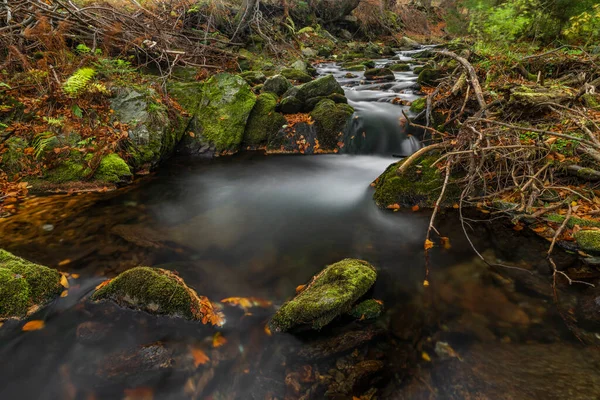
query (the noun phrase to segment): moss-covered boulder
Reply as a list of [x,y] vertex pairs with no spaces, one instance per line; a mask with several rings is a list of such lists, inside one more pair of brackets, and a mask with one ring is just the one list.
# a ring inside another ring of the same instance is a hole
[[335,93],[339,94],[344,95],[344,92],[342,88],[332,75],[327,75],[310,82],[303,85],[298,88],[297,96],[300,100],[304,102],[311,98],[318,97],[325,97]]
[[33,263],[0,249],[0,320],[11,318],[22,318],[58,297],[64,289],[61,283],[63,277],[58,271]]
[[276,111],[277,101],[275,94],[267,92],[259,95],[250,115],[246,127],[244,135],[243,145],[251,148],[255,148],[266,145],[269,138],[277,134],[281,127],[286,124],[286,120],[284,116]]
[[411,103],[410,107],[410,111],[417,114],[425,110],[425,109],[427,105],[427,99],[423,97],[416,100]]
[[392,71],[399,72],[403,72],[408,71],[410,70],[410,66],[408,64],[404,63],[395,63],[397,64],[388,65],[390,66],[386,67]]
[[170,157],[173,153],[184,132],[186,123],[180,118],[170,115],[167,109],[162,103],[159,95],[153,89],[149,88],[139,90],[121,87],[113,90],[114,96],[111,100],[111,107],[114,111],[114,120],[129,125],[128,140],[126,144],[129,164],[135,169],[150,169],[155,167],[162,161]]
[[383,310],[383,306],[381,302],[374,299],[368,299],[357,304],[350,310],[349,315],[355,318],[360,319],[366,319],[366,320],[378,318],[382,314]]
[[263,73],[259,71],[247,71],[240,74],[240,75],[246,82],[252,86],[254,86],[265,83],[266,79],[267,79],[264,73]]
[[326,99],[319,102],[310,114],[315,123],[317,135],[321,148],[326,149],[334,149],[341,138],[351,117],[355,110],[347,104],[337,103],[330,99]]
[[275,94],[278,96],[282,95],[292,87],[292,85],[287,78],[282,75],[276,75],[269,78],[265,81],[264,85],[261,90],[263,92],[270,92]]
[[194,290],[187,286],[183,280],[173,272],[159,268],[137,267],[126,271],[111,280],[104,282],[91,296],[91,301],[111,300],[123,307],[144,311],[154,315],[160,315],[200,321],[204,323],[219,324],[220,318],[213,308],[212,304],[206,297],[198,295]]
[[112,153],[103,157],[98,167],[93,176],[94,179],[102,182],[117,183],[130,179],[132,175],[130,168],[124,160],[117,154]]
[[[375,188],[374,199],[377,205],[382,208],[397,208],[394,206],[411,207],[417,205],[422,208],[430,208],[434,206],[441,192],[445,176],[443,171],[431,166],[439,157],[439,155],[431,154],[422,157],[412,163],[402,175],[398,177],[397,170],[405,160],[390,165],[383,174],[376,179],[374,183]],[[443,203],[439,205],[443,207],[452,206],[458,199],[460,190],[451,176],[444,198]]]
[[181,141],[178,150],[185,154],[192,155],[198,155],[237,151],[242,141],[247,120],[256,101],[256,97],[247,82],[241,77],[226,73],[222,73],[213,76],[204,83],[176,83],[169,85],[170,93],[186,110],[192,117],[187,129],[188,133]]
[[272,318],[269,324],[271,331],[284,332],[295,328],[310,327],[317,330],[323,328],[338,316],[350,311],[355,303],[371,288],[377,277],[377,273],[374,267],[365,261],[353,259],[345,259],[327,267],[313,278],[294,298],[283,305]]
[[286,68],[281,71],[281,75],[290,80],[296,81],[302,83],[306,83],[312,81],[313,78],[307,73],[297,69],[293,68]]
[[297,98],[293,96],[289,96],[283,98],[280,103],[280,109],[282,113],[287,114],[295,114],[301,112],[303,109],[303,102]]
[[600,254],[600,230],[581,230],[574,235],[575,239],[578,245],[583,251],[595,254]]
[[[425,67],[421,69],[418,75],[417,82],[418,84],[428,86],[437,86],[437,81],[441,75],[441,70],[430,67]],[[415,69],[415,73],[417,72]]]
[[0,169],[8,174],[13,174],[18,173],[26,169],[28,162],[24,150],[28,147],[28,143],[24,138],[13,136],[6,140],[3,144],[5,151],[0,154]]
[[395,80],[394,72],[387,68],[372,68],[365,71],[364,75],[366,79],[371,80],[384,80],[391,81]]

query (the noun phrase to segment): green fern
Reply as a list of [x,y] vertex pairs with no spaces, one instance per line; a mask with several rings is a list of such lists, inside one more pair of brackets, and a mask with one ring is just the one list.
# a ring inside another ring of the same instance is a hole
[[52,142],[56,138],[55,135],[50,132],[46,131],[38,134],[35,136],[32,142],[32,146],[34,150],[35,159],[39,159],[43,155],[45,151]]
[[78,69],[71,77],[70,76],[67,80],[63,85],[63,89],[65,93],[71,97],[76,97],[83,93],[88,85],[91,79],[95,76],[96,72],[93,68],[86,67]]

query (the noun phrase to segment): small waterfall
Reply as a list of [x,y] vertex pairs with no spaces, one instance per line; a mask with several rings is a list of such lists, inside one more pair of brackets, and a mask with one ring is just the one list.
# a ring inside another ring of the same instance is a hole
[[[344,134],[342,153],[351,154],[367,154],[391,156],[409,156],[422,147],[420,141],[409,133],[406,119],[403,113],[412,116],[406,104],[411,102],[421,97],[417,94],[418,86],[416,82],[417,76],[412,70],[394,73],[396,79],[391,82],[379,82],[365,80],[363,73],[348,71],[335,64],[322,64],[318,69],[321,74],[332,74],[344,88],[348,103],[356,110]],[[392,60],[375,60],[376,67],[383,67],[390,63],[399,61],[407,63],[414,61],[410,56],[412,52],[401,52]]]

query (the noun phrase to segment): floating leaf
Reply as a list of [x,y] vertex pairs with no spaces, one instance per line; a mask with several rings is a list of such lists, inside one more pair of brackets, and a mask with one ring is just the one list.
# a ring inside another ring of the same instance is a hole
[[66,290],[63,290],[60,296],[62,298],[67,297],[68,295],[68,290],[64,289]]
[[22,327],[22,331],[34,331],[43,329],[45,326],[45,322],[42,320],[33,320],[28,322]]
[[194,361],[194,363],[195,367],[206,364],[206,363],[211,360],[209,358],[203,350],[192,346],[191,351]]
[[227,343],[227,339],[223,336],[221,332],[217,332],[213,337],[213,347],[216,348],[220,347]]
[[268,325],[265,325],[264,330],[264,331],[269,337],[270,335],[271,337],[272,333]]
[[61,275],[61,279],[60,282],[63,287],[68,289],[69,287],[69,285],[67,277],[65,275]]
[[260,307],[264,308],[269,307],[273,304],[270,301],[254,297],[250,297],[246,298],[242,297],[232,297],[221,300],[221,302],[226,303],[232,306],[238,306],[246,311],[253,307]]
[[72,262],[71,261],[70,259],[65,259],[61,261],[58,264],[58,266],[63,266],[68,264]]

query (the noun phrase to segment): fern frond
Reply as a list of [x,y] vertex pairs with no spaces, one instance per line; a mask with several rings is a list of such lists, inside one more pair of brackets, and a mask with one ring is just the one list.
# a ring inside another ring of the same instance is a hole
[[63,89],[66,94],[72,97],[76,97],[82,93],[83,93],[91,79],[95,76],[96,72],[93,68],[86,67],[78,69],[72,76],[71,75],[63,85]]
[[47,148],[55,138],[55,135],[48,131],[37,134],[32,141],[32,146],[34,150],[35,159],[39,159],[44,153]]

